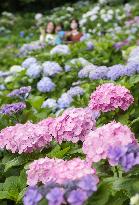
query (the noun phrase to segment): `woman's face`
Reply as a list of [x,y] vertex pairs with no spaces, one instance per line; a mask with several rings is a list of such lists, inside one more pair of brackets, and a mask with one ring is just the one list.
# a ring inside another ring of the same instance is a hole
[[54,25],[53,22],[49,22],[47,25],[47,30],[46,28],[47,33],[53,33],[54,29]]
[[77,29],[78,28],[78,24],[74,19],[71,23],[71,29]]

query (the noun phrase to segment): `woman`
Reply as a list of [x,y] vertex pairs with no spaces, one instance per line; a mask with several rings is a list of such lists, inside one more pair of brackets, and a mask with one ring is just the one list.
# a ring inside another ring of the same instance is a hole
[[45,42],[49,45],[54,45],[55,43],[55,35],[54,34],[55,30],[55,26],[53,22],[51,21],[49,22],[48,23],[46,29],[45,33],[46,31]]
[[72,31],[67,32],[66,35],[66,40],[69,42],[76,42],[80,41],[80,39],[83,35],[83,33],[79,31],[79,24],[78,20],[74,19],[73,19],[70,24],[71,30]]

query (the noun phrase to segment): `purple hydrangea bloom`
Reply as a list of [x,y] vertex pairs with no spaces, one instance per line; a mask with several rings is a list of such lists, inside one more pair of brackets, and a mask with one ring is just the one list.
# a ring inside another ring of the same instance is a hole
[[39,64],[35,63],[29,66],[31,67],[28,68],[26,73],[28,77],[32,78],[33,79],[39,78],[42,70],[42,68]]
[[17,103],[7,104],[2,107],[0,113],[4,115],[12,115],[19,112],[20,111],[21,111],[26,108],[26,104],[22,102]]
[[37,88],[40,92],[44,93],[53,91],[55,89],[55,85],[49,77],[43,77],[37,84]]
[[91,72],[90,70],[89,78],[93,80],[104,79],[106,79],[109,68],[105,66],[97,66],[99,67],[95,67]]
[[131,76],[136,73],[136,65],[134,64],[135,65],[131,64],[127,64],[125,67],[125,75],[130,76]]
[[47,201],[48,199],[49,205],[61,205],[64,201],[64,190],[60,188],[56,187],[52,189],[51,190],[46,196]]
[[86,191],[87,191],[87,192],[89,195],[96,191],[97,191],[98,177],[91,175],[87,175],[83,177],[82,177],[80,181],[78,182],[77,186],[82,189]]
[[37,188],[35,187],[29,187],[24,196],[23,203],[24,201],[24,205],[37,205],[40,200],[42,199],[42,195],[39,193]]
[[89,40],[86,44],[87,48],[88,51],[89,49],[89,51],[94,49],[94,46],[92,42],[90,41]]
[[55,62],[47,61],[42,64],[43,68],[43,72],[45,76],[53,76],[62,71],[62,67],[57,63]]
[[63,93],[59,99],[58,100],[58,107],[61,108],[68,108],[72,102],[73,101],[72,97],[68,94],[67,93]]
[[110,149],[108,151],[108,155],[109,163],[112,165],[121,165],[125,172],[129,171],[134,166],[138,164],[139,164],[139,145],[134,143],[130,144],[126,145],[128,146],[120,147],[110,147]]
[[8,96],[9,97],[16,97],[23,98],[27,96],[30,92],[31,90],[31,86],[27,86],[25,87],[21,87],[20,89],[16,89],[9,93]]
[[27,68],[29,68],[32,64],[37,63],[37,62],[36,58],[32,57],[28,57],[30,58],[25,59],[22,64],[22,67]]
[[120,78],[120,77],[125,75],[125,66],[120,64],[119,64],[109,67],[109,70],[107,74],[108,79],[115,80],[119,78]]
[[96,66],[92,64],[85,66],[84,68],[79,71],[78,76],[80,78],[85,78],[90,76],[88,75],[92,72],[96,72],[95,71],[97,67],[98,66]]
[[71,191],[69,195],[67,201],[70,203],[68,204],[75,205],[83,205],[85,201],[86,201],[88,197],[86,192],[80,189],[76,189],[76,190]]
[[84,90],[80,87],[78,86],[74,86],[76,87],[72,87],[67,91],[67,95],[68,93],[71,97],[83,95],[84,94]]
[[22,30],[19,34],[21,38],[23,38],[25,34],[24,30],[23,32]]

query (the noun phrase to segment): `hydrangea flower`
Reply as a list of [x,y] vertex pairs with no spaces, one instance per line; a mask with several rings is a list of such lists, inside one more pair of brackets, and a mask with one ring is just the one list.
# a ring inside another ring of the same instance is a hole
[[35,63],[33,64],[31,64],[29,68],[28,68],[26,72],[27,76],[28,76],[33,79],[39,78],[42,70],[42,68],[39,64]]
[[55,119],[51,126],[51,133],[55,140],[59,142],[60,143],[64,140],[71,141],[74,143],[78,142],[79,140],[84,141],[85,139],[85,137],[90,131],[95,129],[96,127],[96,123],[92,112],[87,108],[71,108],[66,110],[65,110],[63,114]]
[[43,77],[37,84],[37,88],[40,92],[44,93],[53,91],[55,89],[55,85],[49,77]]
[[54,112],[56,110],[58,106],[56,100],[51,98],[48,98],[47,100],[43,102],[42,107],[43,108],[47,108],[45,107],[51,108]]
[[30,57],[26,59],[22,62],[22,67],[27,68],[29,68],[32,64],[37,63],[37,62],[36,58],[32,57]]
[[65,70],[67,72],[71,71],[71,66],[67,64],[67,66],[66,64],[64,68]]
[[112,83],[105,83],[105,84],[98,86],[95,91],[91,94],[89,105],[90,109],[95,110],[93,111],[98,111],[107,112],[113,110],[117,109],[115,108],[120,108],[125,111],[126,110],[127,110],[129,106],[133,103],[134,99],[129,90],[124,87],[119,85],[115,85]]
[[67,182],[73,180],[79,179],[85,175],[90,174],[90,175],[95,174],[95,170],[89,166],[87,162],[79,158],[75,158],[71,160],[65,161],[62,159],[51,159],[47,157],[46,157],[44,158],[43,158],[36,160],[29,165],[29,169],[27,172],[27,184],[31,186],[33,186],[37,184],[39,182],[43,182],[41,183],[46,184],[51,181],[51,182],[55,182],[60,184],[64,184],[67,180]]
[[85,78],[89,76],[90,72],[96,70],[96,66],[92,64],[88,65],[87,64],[84,68],[79,71],[78,76],[80,78]]
[[66,55],[70,54],[70,50],[68,46],[66,45],[58,45],[54,47],[50,52],[51,55],[58,54]]
[[0,84],[0,91],[6,90],[6,88],[4,84]]
[[67,92],[67,94],[71,96],[72,97],[80,95],[83,95],[84,94],[84,90],[80,87],[78,86],[74,86],[76,87],[71,87]]
[[24,205],[37,205],[38,203],[42,198],[42,196],[39,192],[37,188],[38,187],[29,187],[24,196],[23,203],[24,201]]
[[27,87],[22,87],[18,89],[16,89],[11,92],[6,96],[10,97],[16,97],[23,98],[28,95],[31,91],[31,86],[25,86]]
[[93,50],[94,46],[92,42],[91,41],[87,41],[89,42],[86,42],[87,50],[90,50],[88,51]]
[[47,61],[42,64],[43,68],[43,72],[45,76],[53,76],[62,71],[62,67],[57,63],[55,62]]
[[72,102],[73,100],[73,98],[67,93],[63,93],[59,99],[58,98],[57,104],[58,102],[58,107],[61,108],[68,108]]
[[63,189],[56,187],[54,188],[46,195],[46,199],[47,199],[50,205],[61,205],[64,201],[64,193]]
[[100,161],[102,159],[106,159],[108,156],[108,151],[110,146],[123,146],[136,141],[135,138],[134,134],[131,131],[126,125],[122,125],[121,123],[117,123],[113,121],[113,122],[107,124],[101,127],[96,129],[95,131],[91,131],[85,138],[85,140],[83,144],[83,152],[86,154],[86,158],[89,163],[96,162]]
[[10,116],[19,112],[26,108],[26,104],[22,102],[20,102],[18,103],[6,104],[2,106],[1,110],[0,111],[1,114],[5,115],[9,115]]
[[15,126],[11,126],[1,130],[0,135],[0,148],[5,148],[13,153],[14,153],[18,152],[19,154],[24,153],[29,153],[33,151],[34,150],[42,148],[46,145],[50,143],[52,139],[51,135],[49,134],[48,127],[40,124],[33,124],[30,122],[28,122],[24,124],[16,124]]
[[107,75],[109,68],[105,66],[97,66],[99,67],[94,67],[94,69],[92,69],[89,73],[89,77],[91,80],[106,79],[107,77]]
[[109,67],[109,70],[107,74],[108,79],[115,80],[125,75],[125,66],[120,64],[119,64]]
[[75,205],[83,205],[84,203],[88,198],[87,193],[84,191],[80,189],[75,190],[71,191],[69,195],[67,201],[70,203],[68,204]]
[[130,170],[134,166],[139,164],[139,145],[135,143],[131,143],[133,144],[129,144],[125,146],[114,145],[110,147],[108,151],[108,155],[109,163],[113,166],[117,165],[121,165],[122,167],[125,171],[126,172]]

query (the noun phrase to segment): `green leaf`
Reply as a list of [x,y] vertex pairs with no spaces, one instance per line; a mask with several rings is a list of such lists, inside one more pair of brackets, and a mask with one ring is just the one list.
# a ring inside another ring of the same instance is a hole
[[57,157],[55,158],[63,158],[64,155],[70,150],[70,146],[63,149],[60,149],[62,148],[58,145],[56,145],[56,146],[51,152],[46,155],[51,158]]
[[40,109],[43,102],[45,98],[46,97],[38,96],[31,96],[28,100],[28,101],[35,109],[39,110]]
[[17,200],[17,202],[23,201],[22,200],[27,189],[28,188],[24,188],[19,194]]
[[12,201],[13,198],[9,193],[8,191],[0,191],[0,200],[7,199],[11,199]]

